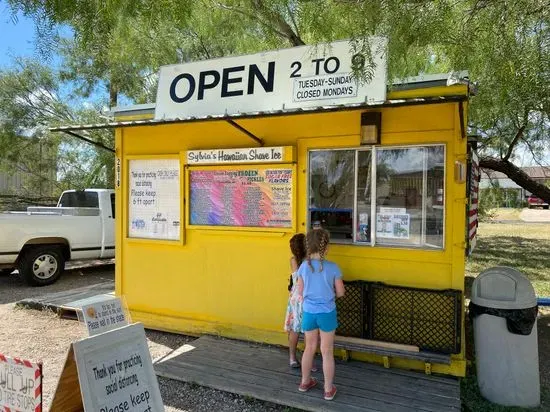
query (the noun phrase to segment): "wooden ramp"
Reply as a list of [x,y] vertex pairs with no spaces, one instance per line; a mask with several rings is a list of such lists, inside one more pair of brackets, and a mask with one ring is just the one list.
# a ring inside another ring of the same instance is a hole
[[[421,373],[386,368],[355,361],[343,362],[337,361],[335,383],[339,389],[335,399],[329,402],[323,399],[322,382],[315,388],[305,394],[297,391],[300,380],[299,370],[289,369],[287,350],[280,348],[239,341],[204,336],[177,349],[170,354],[155,361],[156,375],[181,381],[192,382],[209,387],[309,411],[408,411],[459,412],[461,407],[459,381],[455,378],[432,376]],[[322,370],[312,374],[322,381]],[[320,359],[315,360],[320,370]]]
[[77,319],[77,312],[82,306],[107,299],[114,296],[114,282],[110,281],[89,286],[58,292],[46,294],[38,297],[25,299],[18,301],[16,305],[22,307],[41,310],[46,309],[50,309],[57,313],[61,317]]

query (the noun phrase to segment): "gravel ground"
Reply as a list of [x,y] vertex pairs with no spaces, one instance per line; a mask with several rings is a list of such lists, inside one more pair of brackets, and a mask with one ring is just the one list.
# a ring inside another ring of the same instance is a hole
[[[53,312],[22,309],[15,307],[15,302],[24,298],[34,297],[49,293],[102,283],[113,279],[113,265],[101,266],[96,262],[96,267],[82,268],[77,265],[67,271],[57,283],[46,287],[36,288],[26,286],[16,275],[0,275],[0,352],[11,356],[24,358],[35,361],[42,361],[44,377],[43,384],[44,410],[48,410],[71,342],[83,338],[86,334],[84,326],[73,320],[60,319]],[[222,411],[232,412],[257,411],[288,411],[289,408],[196,385],[163,378],[159,378],[159,384],[162,396],[167,412]],[[148,330],[147,335],[151,355],[153,360],[166,354],[195,338],[186,336]]]

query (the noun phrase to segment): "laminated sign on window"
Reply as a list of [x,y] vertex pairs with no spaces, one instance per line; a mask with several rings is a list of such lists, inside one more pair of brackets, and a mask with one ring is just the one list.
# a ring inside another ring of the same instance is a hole
[[142,238],[172,240],[180,240],[180,205],[181,201],[180,192],[180,168],[179,159],[134,159],[129,161],[129,175],[128,236],[132,238]]

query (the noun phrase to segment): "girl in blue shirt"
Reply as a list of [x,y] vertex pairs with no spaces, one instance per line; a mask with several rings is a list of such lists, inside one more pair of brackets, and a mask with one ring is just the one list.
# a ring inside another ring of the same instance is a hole
[[335,263],[325,260],[329,243],[329,233],[323,229],[314,229],[307,233],[306,240],[306,259],[300,266],[297,273],[298,281],[298,291],[303,300],[302,330],[305,334],[305,350],[302,357],[302,377],[299,391],[305,392],[317,385],[316,379],[311,377],[311,370],[319,336],[321,341],[320,345],[323,362],[324,386],[324,400],[332,400],[336,393],[336,388],[333,384],[335,365],[333,352],[335,332],[338,325],[337,320],[335,298],[343,296],[345,292],[341,271]]

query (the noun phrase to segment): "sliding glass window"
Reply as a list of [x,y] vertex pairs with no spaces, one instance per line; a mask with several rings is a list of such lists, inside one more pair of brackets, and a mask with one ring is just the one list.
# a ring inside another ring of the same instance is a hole
[[321,226],[330,231],[332,240],[337,243],[351,243],[369,245],[433,248],[444,248],[444,216],[445,146],[441,145],[404,147],[311,151],[309,159],[309,227]]

